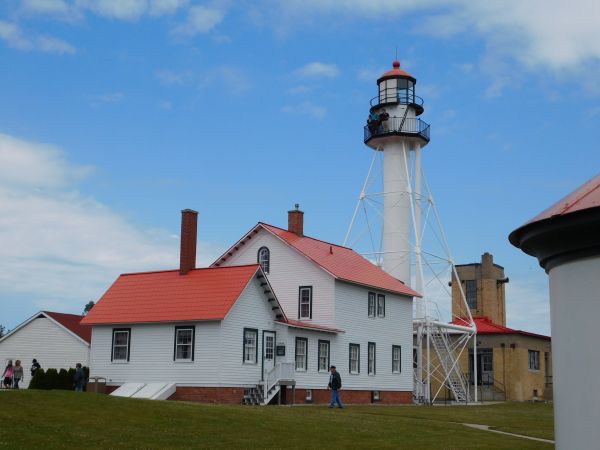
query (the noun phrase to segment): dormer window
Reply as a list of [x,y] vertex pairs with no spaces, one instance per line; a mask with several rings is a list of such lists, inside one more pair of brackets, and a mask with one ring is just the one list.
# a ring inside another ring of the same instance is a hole
[[257,258],[258,262],[262,268],[265,273],[269,273],[270,265],[270,252],[268,248],[263,246],[258,250],[258,254]]

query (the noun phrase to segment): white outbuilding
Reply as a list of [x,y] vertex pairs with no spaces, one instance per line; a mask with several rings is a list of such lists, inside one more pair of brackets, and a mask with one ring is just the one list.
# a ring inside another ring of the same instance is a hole
[[89,360],[89,352],[91,337],[91,330],[79,324],[83,316],[46,311],[40,311],[19,325],[6,335],[0,338],[0,363],[5,367],[8,360],[20,360],[24,368],[24,378],[21,382],[21,388],[27,388],[31,379],[30,372],[32,360],[36,358],[43,369],[54,368],[58,370],[62,368],[68,369],[74,367],[78,362],[87,367]]

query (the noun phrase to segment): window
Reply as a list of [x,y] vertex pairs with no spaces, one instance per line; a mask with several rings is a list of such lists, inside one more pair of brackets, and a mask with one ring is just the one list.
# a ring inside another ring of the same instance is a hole
[[368,316],[371,317],[376,317],[376,294],[372,292],[368,292]]
[[312,286],[305,286],[299,288],[299,306],[298,315],[299,319],[312,319]]
[[257,261],[260,265],[265,273],[269,273],[270,265],[270,252],[268,248],[263,246],[258,250]]
[[376,373],[376,344],[372,342],[368,342],[368,374],[371,375],[375,375]]
[[[265,339],[264,346],[265,344],[265,359],[270,361],[274,359],[275,348],[275,338],[274,334],[269,334],[264,336]],[[264,331],[263,334],[264,335]]]
[[295,366],[296,370],[301,371],[306,371],[307,369],[308,344],[308,340],[305,338],[296,337],[295,354]]
[[356,374],[360,373],[360,344],[349,344],[349,372],[352,374]]
[[325,340],[318,340],[318,371],[322,372],[326,372],[329,370],[330,350],[330,342]]
[[466,280],[466,300],[468,305],[470,309],[477,309],[477,284],[476,280]]
[[129,361],[130,357],[130,344],[131,328],[123,328],[121,329],[114,329],[113,328],[111,361],[115,361],[124,362]]
[[194,355],[195,326],[181,326],[179,327],[175,327],[175,334],[174,357],[174,361],[194,361]]
[[392,373],[401,373],[401,346],[396,345],[392,345]]
[[245,328],[244,330],[243,349],[243,362],[249,364],[256,364],[258,355],[258,330]]
[[379,294],[378,293],[377,300],[377,313],[378,317],[385,317],[385,295]]
[[539,360],[540,352],[538,351],[530,350],[528,351],[529,359],[529,369],[532,370],[539,370],[540,368]]

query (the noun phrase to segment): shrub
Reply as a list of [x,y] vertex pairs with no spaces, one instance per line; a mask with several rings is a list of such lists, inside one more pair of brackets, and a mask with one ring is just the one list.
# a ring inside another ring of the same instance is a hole
[[43,389],[49,390],[53,389],[57,389],[59,385],[58,380],[59,382],[58,372],[56,369],[50,368],[46,371],[42,390]]
[[72,377],[69,376],[69,372],[65,369],[63,368],[62,367],[58,373],[58,382],[56,388],[59,389],[66,390],[70,390],[73,388]]
[[37,369],[33,377],[30,382],[29,387],[29,389],[44,389],[45,381],[45,373],[44,369],[40,368],[38,369]]

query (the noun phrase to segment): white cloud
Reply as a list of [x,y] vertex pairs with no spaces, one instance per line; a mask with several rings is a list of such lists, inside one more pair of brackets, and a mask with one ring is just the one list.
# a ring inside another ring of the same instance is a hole
[[117,103],[123,100],[126,96],[121,92],[113,92],[115,93],[104,94],[92,96],[90,98],[91,102],[90,102],[92,106],[98,106],[103,103]]
[[73,54],[77,51],[73,46],[65,41],[54,37],[41,35],[36,35],[29,33],[24,33],[17,24],[0,20],[0,39],[4,41],[11,47],[21,50],[36,50],[50,53],[67,54]]
[[[74,182],[92,170],[69,162],[64,153],[54,147],[27,141],[0,134],[0,246],[2,253],[0,260],[0,291],[2,297],[18,296],[22,299],[18,305],[24,317],[37,309],[56,308],[77,312],[90,299],[97,300],[119,273],[135,271],[176,268],[178,263],[178,240],[165,230],[144,229],[134,225],[105,205],[74,190]],[[199,265],[206,264],[219,254],[218,250],[205,243],[199,243]]]
[[94,12],[99,15],[120,20],[135,20],[147,12],[149,6],[147,0],[77,0],[76,5],[82,9],[87,9]]
[[178,26],[173,30],[176,34],[190,37],[202,33],[206,33],[210,31],[224,19],[224,12],[220,9],[200,5],[189,7],[187,19],[184,23]]
[[21,0],[21,6],[22,10],[33,13],[44,14],[49,14],[58,15],[67,14],[71,8],[69,4],[64,0]]
[[338,76],[340,72],[335,64],[329,64],[318,62],[312,62],[303,66],[295,71],[296,75],[302,78],[334,78]]
[[282,108],[282,111],[286,113],[305,115],[307,115],[316,119],[323,119],[325,116],[327,111],[325,107],[315,104],[309,101],[307,101],[302,103],[294,105],[287,105]]
[[157,71],[155,75],[161,84],[168,85],[177,85],[186,84],[193,80],[193,74],[189,71],[178,71],[167,69],[162,69]]
[[149,6],[149,13],[154,16],[158,16],[174,14],[180,9],[187,7],[189,3],[189,0],[151,0]]

